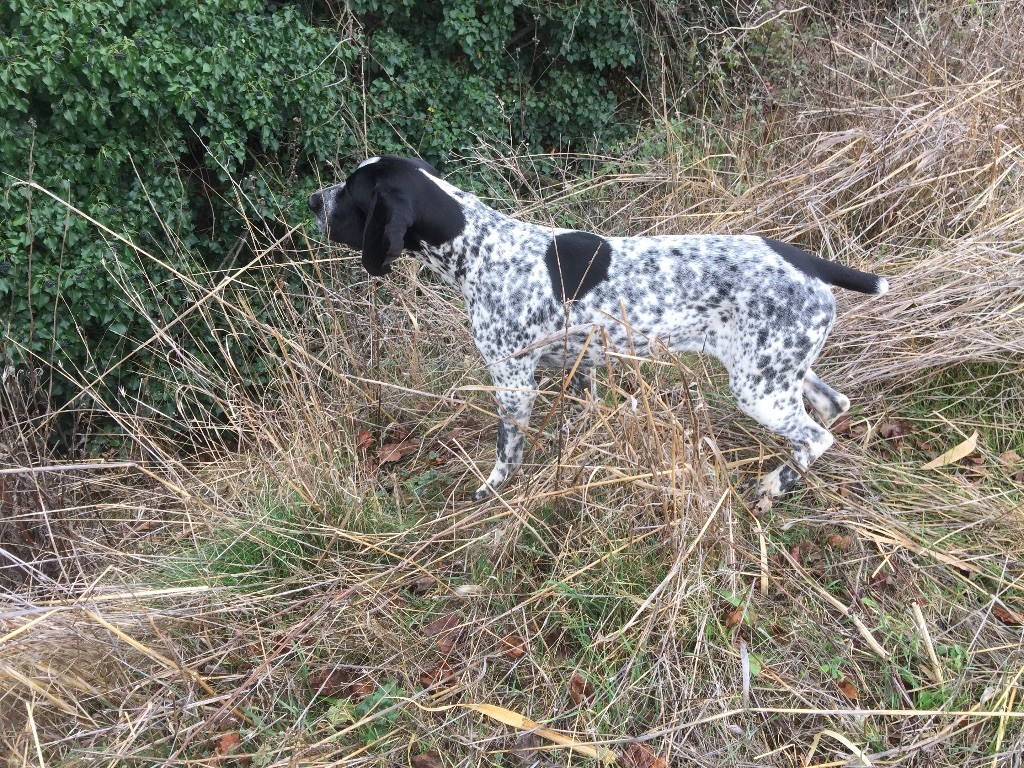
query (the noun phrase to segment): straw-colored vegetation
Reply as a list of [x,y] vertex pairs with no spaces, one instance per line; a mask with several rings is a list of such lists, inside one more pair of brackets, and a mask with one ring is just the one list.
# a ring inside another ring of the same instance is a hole
[[[732,96],[716,114],[692,118],[654,105],[658,120],[617,158],[564,158],[563,166],[598,169],[553,182],[553,160],[486,146],[464,161],[510,180],[493,202],[522,216],[611,232],[743,231],[785,238],[890,278],[886,297],[840,296],[841,318],[817,370],[856,404],[802,488],[786,501],[750,508],[734,489],[783,451],[770,435],[735,412],[716,364],[698,356],[641,363],[624,359],[602,375],[596,403],[571,404],[556,378],[543,379],[527,464],[497,499],[479,505],[467,501],[493,457],[494,420],[487,380],[465,327],[459,297],[406,262],[393,281],[369,281],[351,253],[325,248],[307,227],[293,232],[287,253],[273,240],[248,270],[278,269],[303,291],[269,297],[275,321],[261,323],[219,277],[198,311],[264,342],[275,367],[279,398],[249,390],[228,365],[195,369],[196,386],[219,400],[229,418],[222,446],[171,444],[143,410],[121,420],[138,460],[129,466],[0,475],[7,562],[0,625],[0,743],[11,765],[585,765],[597,760],[628,766],[1020,765],[1024,759],[1021,695],[1024,672],[1024,262],[1024,18],[1015,4],[982,2],[859,17],[826,34],[808,10],[785,17],[760,69],[771,89]],[[44,466],[46,416],[35,403],[31,376],[4,378],[0,459]]]

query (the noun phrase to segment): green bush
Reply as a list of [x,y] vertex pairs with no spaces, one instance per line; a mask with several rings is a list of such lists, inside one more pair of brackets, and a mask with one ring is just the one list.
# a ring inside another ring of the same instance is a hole
[[626,92],[617,94],[612,84],[638,62],[640,36],[627,3],[620,0],[596,0],[584,4],[541,0],[354,0],[350,6],[364,20],[368,45],[368,103],[376,118],[369,127],[370,146],[411,149],[428,158],[443,159],[450,151],[474,144],[478,139],[541,150],[563,149],[573,143],[587,147],[621,138],[629,118],[617,109]]
[[[172,320],[190,299],[187,277],[218,267],[246,236],[238,199],[251,201],[245,217],[275,217],[281,202],[269,174],[253,172],[287,154],[325,158],[353,149],[354,138],[339,129],[338,110],[347,102],[341,84],[358,54],[355,43],[339,39],[335,29],[311,25],[295,5],[269,5],[259,0],[189,3],[129,0],[42,2],[21,0],[0,5],[0,107],[0,168],[8,175],[0,202],[0,314],[4,344],[1,353],[8,362],[32,364],[87,380],[106,372],[104,390],[146,397],[160,410],[169,410],[173,386],[147,392],[142,376],[153,367],[152,351],[137,353],[136,345]],[[174,269],[166,269],[108,235],[57,200],[12,180],[32,180]],[[78,391],[65,376],[54,376],[53,398],[61,404]],[[178,324],[179,337],[188,339],[186,324]],[[234,195],[231,179],[242,180]]]

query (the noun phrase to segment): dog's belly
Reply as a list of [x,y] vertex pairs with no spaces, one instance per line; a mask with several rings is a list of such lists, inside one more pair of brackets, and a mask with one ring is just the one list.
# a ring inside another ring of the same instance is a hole
[[615,321],[607,317],[574,324],[548,336],[538,361],[540,365],[555,367],[574,366],[578,359],[583,366],[602,366],[611,358],[638,357],[656,357],[670,352],[689,351],[703,352],[721,359],[723,354],[723,339],[728,337],[728,329],[711,318],[672,312],[664,313],[653,322],[645,323]]

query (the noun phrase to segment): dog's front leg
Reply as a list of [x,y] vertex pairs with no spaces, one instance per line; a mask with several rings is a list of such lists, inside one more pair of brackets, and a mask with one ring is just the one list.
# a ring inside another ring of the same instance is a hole
[[474,494],[474,500],[481,500],[492,494],[522,462],[525,439],[524,429],[528,426],[536,394],[536,383],[534,378],[535,360],[504,360],[489,367],[499,406],[499,419],[495,465],[485,483]]

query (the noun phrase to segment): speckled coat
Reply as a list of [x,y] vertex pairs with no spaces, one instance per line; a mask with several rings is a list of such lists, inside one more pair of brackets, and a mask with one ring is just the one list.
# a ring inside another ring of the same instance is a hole
[[888,290],[885,279],[818,258],[789,245],[757,236],[688,235],[652,237],[607,237],[522,222],[490,208],[472,194],[446,183],[426,162],[386,156],[364,161],[345,182],[317,192],[309,200],[321,228],[331,239],[361,251],[365,269],[382,276],[406,249],[464,294],[473,338],[492,377],[500,413],[496,465],[474,498],[483,498],[500,486],[522,461],[524,438],[536,394],[535,369],[540,365],[578,371],[571,385],[577,390],[589,386],[589,371],[611,354],[655,355],[662,350],[693,350],[713,355],[724,364],[739,409],[792,443],[793,459],[762,478],[758,491],[775,495],[788,491],[806,468],[832,444],[833,436],[806,413],[803,396],[826,427],[850,406],[847,398],[831,389],[810,370],[835,320],[835,304],[830,285],[878,295]]

